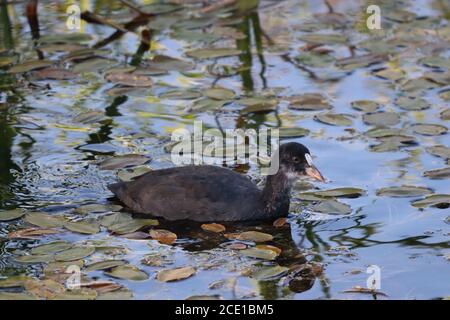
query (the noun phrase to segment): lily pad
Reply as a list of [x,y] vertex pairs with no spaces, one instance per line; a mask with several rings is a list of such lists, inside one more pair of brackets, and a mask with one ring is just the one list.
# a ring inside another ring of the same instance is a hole
[[115,267],[109,271],[104,273],[107,275],[116,278],[129,280],[136,281],[143,281],[148,279],[149,277],[147,273],[132,265],[121,265],[116,267]]
[[115,73],[110,73],[105,76],[106,80],[120,85],[134,87],[151,87],[153,86],[153,82],[148,76],[130,73],[123,73],[113,72]]
[[69,230],[73,232],[84,234],[95,234],[99,232],[100,232],[100,227],[98,223],[94,221],[80,221],[72,222],[74,221],[69,221],[64,224],[64,227]]
[[148,226],[155,226],[159,224],[157,220],[153,219],[132,219],[132,220],[111,225],[107,228],[112,232],[118,234],[126,234],[134,232]]
[[35,239],[41,236],[42,236],[59,233],[60,231],[52,229],[40,228],[27,228],[25,229],[21,229],[11,232],[8,234],[8,238],[13,239]]
[[299,39],[306,42],[314,44],[344,44],[348,42],[347,38],[339,34],[305,34],[307,35],[302,35]]
[[402,109],[410,111],[415,111],[424,110],[430,108],[430,104],[425,100],[420,98],[413,97],[403,96],[398,98],[395,102],[397,106],[398,106]]
[[66,220],[64,217],[55,215],[51,215],[43,213],[38,212],[34,212],[32,213],[27,213],[24,218],[25,221],[33,225],[43,228],[55,228],[62,227],[64,224]]
[[85,215],[89,213],[100,213],[114,211],[120,211],[123,207],[119,205],[105,204],[86,204],[88,205],[83,205],[79,207],[74,210],[75,213]]
[[70,249],[70,248],[74,245],[65,241],[56,241],[54,242],[46,243],[33,248],[30,252],[35,255],[44,254],[51,254],[58,253],[58,252]]
[[20,209],[13,209],[15,210],[0,211],[0,222],[14,220],[22,217],[25,213]]
[[43,280],[30,280],[25,283],[25,287],[26,291],[37,298],[46,299],[46,300],[50,299],[54,299],[58,295],[63,293],[66,291],[65,287],[61,284],[51,279],[47,279]]
[[38,70],[32,72],[32,76],[34,79],[41,80],[45,79],[56,80],[66,80],[73,79],[77,77],[77,74],[72,72],[73,71],[68,70],[53,68],[47,68]]
[[283,128],[279,128],[279,137],[282,138],[286,138],[303,137],[309,135],[310,131],[307,129],[298,127],[294,128],[290,128],[282,127]]
[[377,193],[378,196],[401,197],[415,197],[433,193],[432,192],[432,190],[428,188],[424,187],[410,186],[392,186],[394,187],[389,187],[378,189],[376,193]]
[[207,224],[202,224],[201,227],[203,230],[218,233],[224,232],[226,230],[225,226],[222,225],[217,223],[211,223]]
[[234,234],[224,234],[226,238],[246,241],[261,242],[273,241],[273,236],[269,234],[257,231],[245,231],[245,232]]
[[440,118],[443,120],[450,120],[450,109],[447,109],[443,111],[440,114]]
[[91,255],[95,252],[95,248],[91,246],[77,246],[79,247],[74,247],[60,252],[55,255],[55,260],[58,261],[63,262],[77,260],[85,258]]
[[299,195],[310,195],[317,196],[321,198],[328,197],[335,197],[352,198],[356,198],[361,196],[365,194],[365,190],[359,188],[349,187],[345,187],[341,188],[337,188],[325,190],[317,191],[304,192]]
[[351,102],[352,109],[353,108],[359,111],[361,111],[367,113],[372,113],[377,111],[380,109],[380,105],[378,102],[370,100],[359,100]]
[[157,55],[153,57],[153,59],[149,61],[151,66],[158,69],[165,71],[187,71],[192,70],[194,66],[191,62],[176,58],[168,56],[162,55]]
[[150,161],[151,159],[147,157],[141,155],[135,154],[130,154],[126,155],[116,156],[103,161],[99,164],[99,168],[102,170],[111,170],[124,168],[129,167],[142,165]]
[[102,270],[109,269],[126,264],[126,261],[122,260],[104,260],[106,261],[102,261],[96,262],[86,266],[86,268],[84,270],[85,272],[89,272],[98,270]]
[[51,66],[52,62],[45,60],[30,60],[16,65],[12,67],[7,71],[10,73],[23,73],[28,72],[34,70],[45,68]]
[[221,109],[227,101],[221,100],[215,100],[208,98],[202,98],[197,100],[190,106],[190,110],[194,111],[195,112],[212,111],[216,111]]
[[245,249],[238,251],[242,254],[248,257],[260,259],[265,260],[270,260],[270,261],[274,260],[279,256],[276,252],[272,250],[253,248],[255,247],[251,248]]
[[397,69],[385,68],[374,72],[373,74],[378,77],[380,78],[387,79],[393,81],[397,81],[402,79],[405,77],[405,73],[403,70],[399,69]]
[[47,263],[54,260],[54,256],[51,254],[33,254],[31,255],[24,255],[15,257],[14,260],[15,262],[27,264],[42,263]]
[[446,134],[448,130],[446,126],[435,124],[415,124],[411,126],[412,131],[415,133],[423,135],[432,136]]
[[212,99],[217,100],[230,100],[235,98],[235,94],[234,91],[228,89],[222,88],[209,88],[204,91],[205,96]]
[[82,61],[82,62],[75,64],[72,70],[76,73],[95,72],[100,71],[107,68],[112,66],[115,62],[115,61],[108,59],[96,57],[92,58],[90,58]]
[[263,267],[256,271],[252,273],[251,277],[257,280],[262,281],[270,281],[278,279],[287,274],[288,270],[290,270],[286,267],[277,265],[273,266]]
[[177,239],[177,235],[174,233],[170,231],[162,229],[151,229],[150,231],[150,235],[152,239],[154,239],[163,244],[167,244],[169,245],[174,243]]
[[348,117],[346,115],[333,113],[323,113],[314,116],[314,120],[327,124],[331,125],[342,126],[348,126],[352,125],[352,120]]
[[195,274],[196,270],[192,267],[182,267],[180,268],[170,269],[159,271],[156,277],[157,280],[163,282],[179,281],[190,277]]
[[202,95],[199,91],[190,89],[186,90],[180,89],[175,89],[177,90],[173,90],[167,91],[159,96],[160,99],[181,100],[187,100],[196,99],[202,96]]
[[450,167],[446,167],[444,168],[437,169],[426,171],[423,174],[423,175],[431,179],[445,179],[450,178]]
[[441,68],[446,69],[450,68],[450,59],[439,56],[429,56],[419,60],[419,64],[420,63],[426,66],[434,68]]
[[375,112],[377,113],[372,113],[364,114],[363,116],[363,120],[366,124],[382,126],[382,125],[386,126],[390,126],[398,124],[400,122],[400,118],[396,113],[392,112]]
[[410,204],[413,206],[419,208],[433,207],[444,208],[448,208],[450,205],[450,194],[434,194],[427,196],[423,199],[414,201]]
[[296,110],[311,111],[326,110],[332,109],[332,106],[327,102],[325,97],[320,94],[316,93],[305,93],[307,94],[293,96],[285,98],[290,102],[289,108]]
[[241,51],[236,49],[230,48],[203,48],[199,49],[196,49],[189,51],[186,52],[186,55],[192,58],[199,59],[212,59],[224,57],[235,56],[241,54]]
[[350,214],[352,211],[351,207],[347,204],[334,200],[326,200],[318,203],[311,208],[312,211],[315,212],[326,214],[343,214],[341,215]]
[[441,145],[434,145],[436,146],[427,147],[426,150],[429,153],[435,156],[437,156],[446,159],[450,159],[450,147],[448,147]]

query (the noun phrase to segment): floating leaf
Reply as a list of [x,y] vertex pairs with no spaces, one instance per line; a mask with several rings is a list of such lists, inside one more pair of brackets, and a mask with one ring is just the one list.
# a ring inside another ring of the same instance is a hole
[[350,214],[352,211],[351,206],[348,205],[335,200],[325,200],[327,201],[322,201],[315,205],[310,209],[314,212],[316,212],[326,214]]
[[432,136],[441,135],[447,133],[448,130],[446,126],[435,124],[415,124],[411,126],[412,131],[415,133],[423,135]]
[[434,145],[436,146],[428,147],[427,146],[426,151],[431,154],[445,159],[450,159],[450,147],[448,147],[441,145]]
[[87,267],[83,270],[86,272],[89,272],[99,270],[111,269],[112,268],[126,264],[126,261],[122,260],[104,260],[106,261],[102,261],[96,262],[86,266]]
[[339,34],[305,34],[307,35],[302,35],[299,39],[306,42],[314,44],[344,44],[348,42],[347,38]]
[[33,248],[30,252],[35,255],[42,254],[52,254],[69,249],[74,245],[65,241],[56,241],[54,242],[46,243]]
[[75,44],[91,41],[93,37],[89,34],[80,32],[81,33],[75,33],[69,32],[71,33],[57,34],[48,34],[40,37],[39,40],[40,43],[77,43]]
[[53,80],[66,80],[73,79],[77,77],[77,74],[71,71],[62,69],[52,68],[47,68],[38,70],[32,72],[32,77],[38,80],[48,79]]
[[78,247],[74,247],[70,249],[66,250],[60,252],[55,255],[55,260],[64,262],[69,261],[77,260],[85,258],[91,255],[95,252],[95,248],[94,247],[84,246],[80,246]]
[[94,290],[86,288],[80,288],[82,289],[78,289],[72,290],[57,294],[53,299],[56,300],[95,300],[97,297],[97,292]]
[[101,213],[113,211],[118,211],[122,209],[123,207],[119,205],[105,204],[86,204],[88,205],[83,205],[79,207],[74,210],[75,213],[85,215],[89,213]]
[[400,122],[400,118],[396,113],[392,112],[375,112],[377,113],[372,113],[364,114],[363,116],[363,120],[366,124],[373,125],[386,126],[390,126],[398,124]]
[[203,230],[208,231],[214,232],[217,233],[223,232],[226,230],[225,226],[222,225],[217,223],[211,223],[207,224],[202,224],[201,227]]
[[104,273],[107,275],[116,278],[129,280],[136,281],[140,281],[147,280],[149,275],[135,266],[131,265],[121,265],[116,267],[115,267],[109,271]]
[[269,99],[261,97],[252,97],[250,98],[242,98],[238,100],[238,103],[245,106],[247,106],[240,111],[241,114],[260,113],[264,113],[271,112],[277,109],[277,100],[275,99]]
[[34,70],[45,68],[51,66],[51,62],[46,60],[30,60],[16,65],[12,67],[7,71],[10,73],[23,73],[28,72]]
[[105,227],[109,228],[112,226],[132,221],[133,219],[131,215],[127,213],[122,212],[119,212],[103,216],[100,221],[100,224]]
[[256,272],[252,273],[251,277],[257,279],[255,280],[264,281],[270,281],[281,278],[282,276],[286,275],[289,269],[286,267],[277,265],[275,266],[263,267],[256,271]]
[[20,229],[16,231],[8,233],[8,238],[13,239],[35,239],[41,236],[45,235],[56,234],[60,232],[61,231],[51,229],[39,228],[29,228],[25,229]]
[[97,123],[101,121],[105,118],[104,113],[104,112],[92,110],[91,111],[83,112],[75,116],[72,120],[75,122],[83,123],[86,124]]
[[196,112],[211,111],[216,111],[222,108],[226,101],[220,100],[215,100],[208,98],[202,98],[197,100],[192,104],[190,108],[191,110]]
[[392,186],[394,187],[390,187],[382,188],[377,190],[377,195],[379,196],[402,197],[413,197],[420,196],[433,193],[432,192],[432,190],[428,188],[424,187],[408,186]]
[[450,167],[444,167],[446,168],[437,169],[426,171],[423,174],[424,176],[429,178],[432,179],[443,179],[450,178]]
[[246,256],[259,259],[268,260],[275,260],[278,256],[278,255],[275,251],[271,250],[254,248],[247,248],[249,249],[245,249],[238,251],[241,253]]
[[176,89],[178,90],[171,90],[164,93],[159,96],[160,99],[181,100],[189,100],[198,98],[202,96],[202,95],[199,91],[190,89],[186,90],[180,89]]
[[287,97],[286,99],[291,102],[288,108],[298,110],[313,111],[322,110],[327,110],[333,107],[327,102],[325,97],[318,93],[306,93],[306,94]]
[[205,90],[204,89],[204,94],[209,98],[216,100],[230,100],[235,98],[235,94],[234,91],[228,89],[222,88],[210,88]]
[[149,61],[151,66],[158,69],[166,71],[187,71],[192,70],[194,66],[191,62],[164,55],[157,55],[153,57],[153,59]]
[[440,114],[440,118],[443,120],[450,120],[450,109],[447,109],[443,111]]
[[[12,276],[5,279],[0,279],[0,288],[6,288],[23,287],[26,280],[32,280],[32,278],[28,276],[21,274],[22,275]],[[0,299],[1,301],[1,297]]]
[[350,70],[363,67],[366,67],[383,62],[387,60],[387,56],[385,55],[373,54],[369,53],[364,55],[358,56],[354,56],[346,58],[343,58],[336,61],[336,66],[337,66],[344,70]]
[[410,204],[415,207],[420,208],[430,207],[447,208],[450,206],[450,194],[433,194],[428,196],[427,196],[423,199],[414,201]]
[[37,299],[33,296],[26,293],[5,292],[3,292],[2,290],[0,293],[0,300],[34,300]]
[[0,222],[14,220],[22,217],[25,213],[20,209],[13,209],[15,210],[0,211]]
[[446,69],[450,68],[450,59],[439,56],[427,56],[429,57],[425,57],[419,60],[419,64],[420,63],[426,66],[436,68],[441,68]]
[[430,106],[428,102],[423,99],[414,97],[401,96],[403,97],[400,97],[395,101],[396,105],[405,110],[413,111],[417,111],[426,109],[430,108]]
[[118,224],[114,224],[108,227],[109,230],[117,234],[126,234],[131,233],[148,226],[155,226],[159,224],[157,220],[153,219],[132,219],[132,220],[124,222]]
[[351,102],[351,105],[354,109],[365,112],[366,113],[372,113],[377,111],[380,109],[380,105],[378,102],[369,100],[359,100]]
[[233,56],[241,54],[241,51],[236,49],[230,48],[203,48],[199,49],[196,49],[189,51],[186,52],[186,55],[192,58],[199,59],[213,59],[217,58]]
[[274,226],[278,228],[285,226],[287,223],[287,218],[280,218],[276,219],[273,223],[273,227]]
[[[127,168],[118,171],[117,176],[121,181],[131,181],[135,178],[151,171],[153,171],[151,169],[146,166],[139,166],[141,167]],[[118,210],[113,210],[116,211]]]
[[328,66],[334,63],[335,59],[334,57],[330,55],[325,53],[309,52],[302,52],[301,54],[295,57],[295,60],[300,64],[312,67],[319,68],[323,68]]
[[245,231],[245,232],[233,234],[225,234],[225,236],[229,239],[234,239],[246,241],[261,242],[273,241],[273,236],[269,234],[257,231]]
[[394,69],[388,68],[386,69],[382,69],[377,71],[373,73],[374,75],[381,78],[386,79],[393,81],[397,81],[402,79],[405,77],[405,73],[404,71],[399,69]]
[[51,215],[43,213],[37,212],[33,212],[35,213],[29,213],[25,215],[24,220],[29,223],[36,226],[43,228],[55,228],[62,227],[64,224],[66,220],[64,217],[55,215]]
[[352,125],[352,120],[345,115],[341,114],[329,113],[324,113],[316,115],[314,117],[315,120],[326,124],[340,126],[348,126]]
[[148,76],[130,73],[119,73],[113,72],[115,73],[110,73],[105,76],[106,80],[120,85],[134,87],[149,87],[153,86],[153,82]]
[[370,129],[363,134],[371,138],[380,138],[396,136],[401,134],[403,130],[392,128],[377,127]]
[[96,72],[107,68],[112,66],[115,62],[115,61],[103,58],[95,57],[94,58],[90,58],[82,61],[82,62],[75,64],[73,68],[73,72],[77,73],[92,72]]
[[35,254],[31,255],[24,255],[15,257],[14,260],[15,262],[28,264],[41,263],[47,263],[54,260],[54,256],[51,254],[41,254],[33,255]]
[[282,138],[287,138],[302,137],[306,136],[311,132],[307,129],[298,127],[296,128],[289,128],[281,127],[283,128],[279,128],[279,137]]
[[345,187],[341,188],[337,188],[325,190],[318,191],[304,192],[300,194],[300,196],[307,195],[311,195],[321,197],[321,198],[326,197],[335,197],[352,198],[356,198],[361,196],[365,194],[365,190],[359,188],[349,187]]
[[121,289],[123,290],[118,290],[101,294],[98,295],[96,300],[128,300],[133,298],[133,293],[130,291],[126,289]]
[[59,283],[53,280],[49,279],[43,280],[30,280],[25,282],[25,287],[26,291],[35,297],[48,300],[49,299],[54,299],[56,296],[65,292],[65,287]]
[[84,234],[95,234],[99,232],[100,232],[100,227],[97,222],[91,221],[78,221],[74,222],[70,221],[71,222],[66,222],[64,225],[65,228],[73,232]]
[[151,159],[147,157],[141,155],[135,154],[130,154],[126,155],[116,156],[103,161],[99,164],[99,168],[102,170],[111,170],[129,167],[142,165],[150,161]]
[[150,236],[154,239],[163,244],[167,244],[169,245],[174,243],[177,239],[177,235],[174,233],[167,230],[161,229],[151,229],[150,232]]
[[156,278],[159,281],[164,282],[168,282],[182,280],[190,277],[195,274],[196,270],[192,267],[182,267],[180,268],[179,268],[164,270],[158,272]]

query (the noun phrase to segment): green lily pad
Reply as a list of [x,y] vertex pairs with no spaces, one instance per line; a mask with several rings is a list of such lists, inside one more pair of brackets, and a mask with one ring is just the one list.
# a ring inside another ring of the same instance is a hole
[[38,299],[34,297],[29,294],[25,293],[6,292],[1,291],[0,294],[0,300],[35,300]]
[[299,63],[308,66],[318,68],[323,68],[328,66],[332,64],[335,60],[333,56],[326,54],[311,52],[304,52],[294,58]]
[[273,266],[263,267],[256,271],[252,273],[251,277],[257,280],[262,281],[270,281],[278,279],[287,274],[288,270],[290,270],[286,267],[277,265]]
[[378,111],[380,108],[381,107],[379,103],[375,101],[369,100],[359,100],[351,102],[352,109],[353,108],[359,111],[361,111],[367,113],[372,113]]
[[448,208],[450,205],[450,194],[434,194],[427,196],[423,199],[414,201],[410,204],[413,206],[419,208],[433,207],[437,207],[442,209],[444,208]]
[[25,213],[20,209],[13,209],[15,210],[0,211],[0,222],[14,220],[22,217]]
[[307,129],[298,127],[296,128],[289,128],[281,127],[283,128],[279,128],[279,137],[282,138],[286,138],[303,137],[309,135],[310,131]]
[[404,82],[400,87],[401,90],[405,92],[414,93],[420,92],[440,86],[440,85],[433,82],[424,77],[420,77],[422,78],[411,79]]
[[352,212],[352,208],[348,204],[342,203],[336,200],[326,200],[318,203],[311,208],[312,211],[315,212],[326,214],[343,214],[341,215],[349,214]]
[[[135,178],[151,171],[151,169],[145,166],[139,166],[141,167],[128,168],[122,169],[118,171],[117,176],[121,181],[131,181]],[[115,211],[119,211],[117,210],[112,210]]]
[[116,156],[105,160],[99,163],[99,168],[102,170],[112,170],[141,165],[142,165],[150,161],[151,159],[147,157],[141,155],[135,154],[130,154],[126,155]]
[[197,100],[191,105],[190,109],[195,112],[210,111],[216,111],[221,109],[227,101],[221,100],[215,100],[208,98],[202,98]]
[[84,270],[85,272],[89,272],[99,270],[111,269],[112,268],[126,264],[126,261],[124,260],[104,260],[106,261],[102,261],[96,262],[86,266],[86,268]]
[[55,255],[55,260],[64,262],[69,261],[77,260],[85,258],[91,255],[95,252],[95,248],[93,247],[84,246],[80,246],[78,247],[74,247],[60,252]]
[[127,213],[122,212],[118,212],[112,214],[103,216],[100,221],[101,225],[108,228],[114,225],[132,221],[133,219],[131,215]]
[[439,135],[446,134],[448,130],[446,126],[435,124],[415,124],[411,126],[412,131],[415,133],[423,135],[431,136],[435,136]]
[[336,61],[336,66],[344,70],[350,70],[358,68],[367,67],[372,65],[375,64],[383,62],[387,60],[387,56],[386,55],[382,55],[374,54],[368,53],[370,54],[367,54],[340,59]]
[[367,137],[374,138],[380,138],[401,135],[402,131],[403,130],[392,128],[376,127],[371,129],[370,129],[363,134],[367,136]]
[[167,71],[187,71],[191,70],[195,67],[194,66],[191,62],[176,58],[168,56],[162,55],[157,55],[152,58],[154,59],[149,60],[150,66],[151,66],[160,70]]
[[56,241],[54,242],[46,243],[33,248],[30,252],[35,255],[44,254],[51,254],[58,253],[58,252],[70,249],[70,248],[74,245],[65,241]]
[[175,90],[171,90],[164,93],[159,96],[160,99],[181,100],[189,100],[196,99],[202,96],[202,95],[199,91],[190,89],[186,90],[181,89],[177,89]]
[[440,118],[443,120],[450,120],[450,109],[447,109],[443,111],[440,114]]
[[0,282],[0,288],[8,288],[23,287],[25,282],[32,279],[31,277],[21,274],[22,275],[12,276],[5,279],[1,279]]
[[302,35],[299,39],[305,42],[311,43],[314,44],[344,44],[348,42],[347,38],[339,34],[305,34],[307,35]]
[[48,34],[40,37],[39,40],[40,43],[77,43],[75,44],[91,41],[93,37],[91,34],[85,33],[73,33],[69,32],[71,33],[59,34]]
[[450,159],[450,147],[448,147],[441,145],[434,145],[436,146],[427,147],[426,150],[429,153],[435,156],[437,156],[446,159]]
[[375,72],[373,74],[378,77],[381,78],[393,81],[397,81],[402,79],[405,77],[405,73],[403,70],[397,69],[385,68],[387,69],[382,69]]
[[325,190],[304,192],[299,195],[301,196],[305,196],[309,195],[316,196],[321,200],[324,198],[331,197],[355,198],[359,197],[365,194],[365,190],[359,188],[349,187],[344,187],[340,188],[337,188]]
[[276,99],[270,99],[262,97],[251,97],[247,98],[242,98],[238,100],[238,103],[242,105],[247,106],[239,112],[242,114],[257,113],[264,113],[273,111],[277,109],[277,103],[278,103]]
[[367,124],[371,125],[386,126],[390,126],[398,124],[400,122],[400,118],[396,113],[392,112],[375,112],[377,113],[372,113],[364,114],[363,117],[363,121]]
[[130,290],[124,289],[119,289],[121,290],[116,290],[111,292],[103,293],[102,293],[98,295],[96,300],[129,300],[133,298],[133,294]]
[[450,178],[450,167],[447,167],[443,168],[425,171],[423,174],[424,176],[429,178],[432,179],[445,179]]
[[107,228],[112,232],[118,234],[125,234],[134,232],[148,226],[154,226],[159,225],[158,220],[152,219],[131,219],[133,220],[123,222],[121,223],[111,225]]
[[91,72],[95,72],[103,70],[112,66],[116,63],[114,60],[106,59],[107,58],[93,57],[95,58],[90,58],[82,61],[82,62],[75,64],[72,70],[73,72],[78,73]]
[[415,111],[424,110],[430,108],[430,105],[426,100],[419,98],[404,96],[398,98],[395,102],[397,106],[398,106],[402,109],[410,111]]
[[135,266],[131,265],[121,265],[111,269],[110,271],[104,273],[107,275],[115,278],[136,281],[141,281],[146,280],[149,278],[148,274],[141,270]]
[[95,300],[97,297],[97,291],[87,288],[80,288],[82,289],[77,289],[63,292],[56,295],[53,299],[54,300]]
[[419,60],[419,64],[420,63],[426,66],[434,68],[441,68],[446,69],[450,68],[450,59],[439,56],[429,56]]
[[239,254],[240,253],[248,257],[260,259],[265,260],[270,260],[270,261],[274,260],[278,257],[278,253],[272,250],[264,249],[260,249],[252,247],[247,249],[239,250]]
[[424,187],[410,186],[392,186],[394,187],[389,187],[378,189],[376,193],[378,196],[401,197],[415,197],[430,194],[432,193],[432,190],[428,188]]
[[212,59],[224,57],[235,56],[241,54],[241,51],[236,49],[230,48],[204,48],[200,49],[196,49],[189,51],[186,52],[186,55],[192,58],[199,59]]
[[95,234],[99,232],[100,232],[100,227],[98,223],[94,221],[75,221],[77,222],[71,221],[69,221],[64,224],[65,228],[73,232],[84,234]]
[[209,88],[204,91],[205,96],[206,96],[211,99],[216,100],[230,100],[235,98],[235,94],[234,91],[228,89],[222,88]]
[[24,255],[15,257],[14,260],[15,262],[27,264],[43,263],[47,263],[50,262],[54,260],[54,255],[50,254],[40,254],[36,255],[32,254],[33,255]]
[[119,205],[105,204],[86,204],[88,205],[83,205],[79,207],[74,210],[75,213],[85,215],[89,213],[101,213],[115,211],[120,211],[123,207]]
[[328,113],[323,113],[314,116],[314,120],[327,124],[331,125],[340,126],[348,126],[352,125],[352,120],[346,116],[342,114]]
[[45,60],[30,60],[32,61],[27,61],[20,64],[18,64],[12,67],[7,71],[10,73],[23,73],[28,72],[34,70],[40,69],[51,66],[53,64],[49,61]]
[[27,213],[24,218],[25,221],[33,225],[43,228],[55,228],[62,227],[64,224],[66,220],[63,216],[51,215],[43,213],[38,212],[35,212],[31,213]]

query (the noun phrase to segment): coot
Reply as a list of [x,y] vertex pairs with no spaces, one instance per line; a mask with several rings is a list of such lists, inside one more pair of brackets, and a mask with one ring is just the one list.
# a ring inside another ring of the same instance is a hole
[[136,212],[149,214],[169,220],[192,220],[201,222],[224,221],[240,221],[274,219],[288,215],[290,200],[290,191],[292,184],[297,178],[308,176],[316,180],[324,182],[323,176],[314,165],[309,151],[303,144],[291,142],[281,145],[279,151],[279,169],[276,174],[268,176],[263,190],[259,189],[250,179],[229,169],[207,165],[178,167],[152,171],[137,178],[133,181],[116,183],[108,186],[111,191],[128,207]]

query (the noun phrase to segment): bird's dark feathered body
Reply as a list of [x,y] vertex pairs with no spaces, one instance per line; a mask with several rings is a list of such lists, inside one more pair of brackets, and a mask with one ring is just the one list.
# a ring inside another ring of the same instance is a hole
[[108,187],[123,203],[136,212],[145,213],[171,220],[188,219],[198,221],[231,221],[259,219],[264,209],[264,203],[261,198],[262,193],[250,179],[231,170],[214,166],[186,166],[152,171],[139,177],[135,181],[114,183]]

